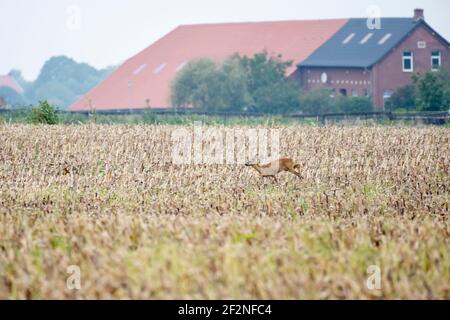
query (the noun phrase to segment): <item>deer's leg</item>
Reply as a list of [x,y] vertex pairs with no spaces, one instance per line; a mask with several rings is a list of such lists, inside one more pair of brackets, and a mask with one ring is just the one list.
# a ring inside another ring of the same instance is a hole
[[300,173],[293,169],[290,169],[289,172],[292,172],[290,173],[294,174],[301,179],[303,179],[303,178]]

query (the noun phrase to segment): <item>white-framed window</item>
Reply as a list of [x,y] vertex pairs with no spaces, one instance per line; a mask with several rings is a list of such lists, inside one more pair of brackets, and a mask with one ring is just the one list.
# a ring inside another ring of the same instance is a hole
[[409,51],[405,51],[403,54],[402,66],[404,72],[413,72],[414,68],[413,56],[413,52]]
[[425,49],[426,47],[427,46],[425,41],[418,41],[417,43],[417,47],[420,49]]
[[431,70],[434,71],[438,71],[441,66],[441,52],[437,50],[438,51],[432,51],[431,56]]
[[357,89],[354,89],[353,87],[352,92],[352,97],[358,97],[358,93]]

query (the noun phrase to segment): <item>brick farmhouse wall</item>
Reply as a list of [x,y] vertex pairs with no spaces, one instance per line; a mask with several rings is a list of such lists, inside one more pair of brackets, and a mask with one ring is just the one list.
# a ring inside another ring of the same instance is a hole
[[[409,51],[413,52],[414,70],[412,71],[422,74],[431,71],[431,57],[432,51],[441,51],[441,66],[450,71],[450,49],[428,28],[424,24],[413,31],[410,36],[397,47],[392,50],[392,52],[373,67],[372,76],[374,86],[373,89],[374,94],[373,98],[375,106],[381,108],[384,106],[383,95],[386,90],[395,90],[401,87],[412,83],[411,77],[413,73],[403,71],[402,60],[404,51]],[[419,48],[418,43],[425,42],[425,48]]]

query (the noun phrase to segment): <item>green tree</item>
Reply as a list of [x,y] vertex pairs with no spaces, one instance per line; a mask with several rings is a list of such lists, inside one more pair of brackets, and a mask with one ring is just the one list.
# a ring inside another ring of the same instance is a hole
[[37,107],[32,108],[28,118],[28,121],[33,124],[46,124],[53,125],[58,123],[59,121],[56,108],[52,105],[50,104],[46,101],[41,101]]
[[219,72],[217,64],[213,61],[208,59],[199,59],[188,63],[177,76],[172,85],[172,94],[171,96],[172,104],[177,107],[194,107],[203,110],[210,108],[214,108],[215,109],[223,107],[222,94],[220,86]]
[[32,104],[42,100],[48,100],[62,108],[66,108],[78,98],[90,90],[114,70],[114,67],[98,70],[84,63],[79,63],[65,56],[51,57],[44,65],[36,81],[28,84],[22,77],[20,71],[15,70],[11,71],[15,79],[24,87],[26,97]]
[[171,96],[172,104],[177,107],[194,107],[201,110],[218,111],[252,111],[268,113],[276,113],[287,112],[298,108],[299,100],[298,87],[285,77],[286,68],[291,64],[270,57],[264,52],[256,55],[252,58],[242,57],[236,54],[219,64],[207,59],[196,60],[189,63],[177,76],[172,85]]
[[416,110],[416,89],[414,85],[407,85],[396,90],[390,98],[386,102],[386,109],[390,111],[407,110]]
[[249,94],[252,98],[253,104],[248,108],[252,111],[267,113],[281,113],[290,112],[298,109],[300,102],[298,85],[285,76],[288,68],[292,66],[292,61],[283,61],[281,54],[277,57],[270,57],[266,51],[256,54],[251,58],[245,56],[239,58],[247,76]]
[[13,69],[7,74],[11,77],[26,91],[31,87],[32,83],[25,80],[23,76],[21,71],[16,69]]
[[226,101],[226,111],[246,111],[248,107],[253,104],[253,99],[248,89],[248,83],[247,76],[244,69],[242,67],[240,59],[241,59],[238,55],[234,55],[224,62],[221,68],[220,76],[223,87],[224,100]]
[[424,75],[417,74],[413,75],[413,81],[416,88],[416,104],[421,111],[441,111],[448,110],[450,102],[450,76],[447,71],[443,70],[436,72],[429,72]]

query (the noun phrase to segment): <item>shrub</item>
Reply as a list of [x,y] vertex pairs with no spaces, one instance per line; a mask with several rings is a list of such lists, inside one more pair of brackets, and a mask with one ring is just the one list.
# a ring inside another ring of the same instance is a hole
[[371,112],[373,111],[373,106],[370,98],[364,97],[341,97],[336,100],[336,112],[350,113]]
[[334,113],[340,113],[369,112],[373,111],[373,106],[370,98],[364,97],[334,97],[331,90],[326,88],[319,88],[311,91],[303,93],[300,100],[301,110],[305,113],[313,114]]
[[57,113],[57,111],[55,107],[47,102],[48,101],[41,101],[37,107],[32,108],[28,118],[28,122],[32,124],[46,124],[51,125],[58,124],[59,120]]
[[396,111],[398,112],[402,110],[406,111],[415,110],[416,108],[416,90],[414,85],[407,85],[396,90],[392,96],[386,101],[386,109],[390,111]]
[[325,113],[336,112],[335,104],[335,100],[332,96],[332,91],[328,89],[324,88],[319,88],[308,92],[303,92],[300,97],[300,109],[303,113],[310,114],[318,114]]
[[417,74],[413,75],[413,81],[416,87],[416,104],[421,111],[444,111],[448,110],[450,102],[450,73],[445,70],[441,70],[437,72],[429,72],[424,75]]

